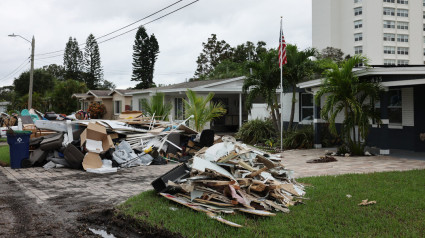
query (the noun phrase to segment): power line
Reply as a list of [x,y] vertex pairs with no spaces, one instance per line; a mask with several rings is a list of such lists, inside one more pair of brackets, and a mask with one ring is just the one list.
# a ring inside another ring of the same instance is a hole
[[[159,13],[177,4],[184,0],[180,0],[175,2],[174,3],[167,6],[145,17],[127,25],[111,32],[96,38],[96,40],[103,38],[117,32],[135,24],[146,19]],[[56,50],[58,51],[46,52],[48,53],[35,54],[38,55],[45,55],[62,52],[65,50]],[[79,44],[79,46],[82,46],[86,44],[87,43],[81,43],[83,44]]]
[[21,68],[22,68],[29,64],[29,61],[30,57],[27,58],[16,68],[8,74],[1,78],[0,81],[2,81],[9,78],[12,75],[21,70]]
[[[174,13],[183,9],[199,1],[200,0],[195,0],[190,3],[183,6],[162,16],[148,22],[137,27],[122,33],[113,37],[107,39],[100,42],[98,42],[98,45],[106,42],[121,36],[131,32],[137,29],[141,26],[144,26],[159,20]],[[40,59],[46,59],[60,57],[64,55],[64,53],[61,53],[61,54],[53,56],[51,56],[40,58],[36,58],[37,60]],[[65,51],[63,50],[59,50],[61,51],[49,52],[51,53],[55,53]],[[84,45],[85,43],[81,44],[79,45]],[[47,54],[46,52],[45,54]]]

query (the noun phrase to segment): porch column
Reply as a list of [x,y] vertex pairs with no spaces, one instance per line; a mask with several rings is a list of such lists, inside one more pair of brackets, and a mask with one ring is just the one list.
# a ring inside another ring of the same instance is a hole
[[379,145],[380,147],[380,154],[383,155],[389,155],[390,153],[388,142],[389,132],[388,134],[389,127],[388,129],[389,123],[388,103],[389,101],[388,90],[390,89],[386,88],[385,89],[385,90],[381,96],[380,105],[380,109],[382,125],[380,127],[380,137],[379,135],[380,141]]
[[321,111],[320,105],[320,101],[319,104],[317,104],[314,98],[315,94],[314,92],[313,97],[313,116],[314,134],[314,148],[322,148],[321,139],[321,125],[324,121],[320,118],[320,109]]
[[242,126],[242,95],[240,92],[239,97],[239,128],[243,127]]

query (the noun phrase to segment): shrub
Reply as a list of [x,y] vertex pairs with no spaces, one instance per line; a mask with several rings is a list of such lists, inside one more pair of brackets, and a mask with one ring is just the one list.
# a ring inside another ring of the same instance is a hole
[[309,125],[311,126],[304,126],[299,128],[295,128],[293,131],[289,131],[284,133],[283,143],[283,147],[286,149],[306,149],[311,148],[313,147],[314,139],[314,133],[313,126]]
[[104,104],[101,104],[97,102],[94,102],[89,105],[88,111],[90,114],[90,118],[93,119],[101,119],[106,113],[106,108]]
[[236,136],[237,138],[242,140],[244,143],[253,144],[262,143],[276,136],[276,132],[274,128],[273,123],[270,119],[265,120],[255,119],[244,123],[237,133]]

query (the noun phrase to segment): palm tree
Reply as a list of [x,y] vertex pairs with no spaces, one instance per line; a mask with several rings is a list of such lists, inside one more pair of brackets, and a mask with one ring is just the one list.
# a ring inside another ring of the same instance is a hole
[[266,101],[268,107],[271,111],[271,115],[274,126],[278,132],[280,129],[280,121],[281,117],[279,111],[279,104],[277,96],[276,91],[280,84],[280,73],[278,59],[278,54],[277,50],[272,49],[260,55],[258,62],[249,62],[248,67],[253,69],[253,74],[247,77],[244,82],[243,87],[243,91],[246,96],[246,106],[249,112],[252,108],[252,103],[256,98],[261,97]]
[[143,107],[145,111],[144,113],[148,116],[152,116],[155,115],[155,117],[159,117],[163,120],[166,120],[172,108],[172,104],[170,102],[166,103],[164,102],[165,97],[164,93],[157,92],[151,99],[150,101],[146,100],[142,100],[141,102]]
[[206,124],[215,118],[223,116],[227,111],[221,103],[215,103],[211,102],[212,98],[214,97],[214,93],[210,92],[205,98],[197,95],[193,90],[187,89],[186,95],[188,100],[184,100],[186,118],[192,115],[194,116],[192,119],[194,122],[195,129],[199,132],[203,129]]
[[380,84],[376,82],[360,80],[354,75],[352,70],[356,65],[363,64],[367,65],[367,59],[363,56],[357,55],[343,62],[340,69],[336,63],[328,70],[324,72],[325,78],[321,87],[315,97],[316,103],[320,103],[321,97],[325,95],[326,99],[321,111],[321,117],[328,121],[331,133],[337,135],[337,131],[335,123],[335,119],[339,113],[344,113],[344,120],[341,127],[341,135],[348,147],[351,153],[355,155],[363,154],[364,144],[363,142],[368,134],[371,120],[375,120],[379,124],[381,124],[380,118],[374,110],[374,102],[379,99],[380,94],[382,90]]
[[314,63],[309,59],[317,53],[314,49],[306,49],[302,51],[299,51],[297,46],[295,45],[288,44],[286,48],[287,60],[287,64],[283,68],[283,74],[284,88],[292,88],[292,99],[290,119],[288,126],[288,131],[292,130],[292,125],[294,120],[294,116],[296,100],[296,94],[297,84],[303,81],[309,80],[313,76],[314,72]]

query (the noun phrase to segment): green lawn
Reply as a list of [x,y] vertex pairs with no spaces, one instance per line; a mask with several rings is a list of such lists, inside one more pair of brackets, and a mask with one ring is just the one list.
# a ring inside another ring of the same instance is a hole
[[7,146],[0,146],[0,161],[4,163],[9,166],[10,165],[9,150],[9,146],[5,145]]
[[[306,197],[310,198],[305,205],[292,206],[289,214],[278,213],[275,217],[266,218],[239,214],[235,215],[223,215],[224,218],[245,226],[241,228],[233,228],[208,218],[205,214],[194,211],[156,195],[154,191],[145,192],[130,199],[118,207],[121,212],[134,217],[142,222],[190,237],[342,237],[425,237],[425,170],[415,170],[417,171],[376,173],[359,175],[328,176],[304,178],[297,181],[313,184],[307,190]],[[377,204],[365,207],[357,206],[363,199],[376,200]],[[175,211],[169,208],[179,208]],[[353,196],[348,199],[347,194]]]

